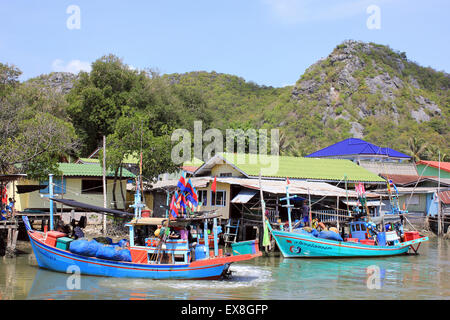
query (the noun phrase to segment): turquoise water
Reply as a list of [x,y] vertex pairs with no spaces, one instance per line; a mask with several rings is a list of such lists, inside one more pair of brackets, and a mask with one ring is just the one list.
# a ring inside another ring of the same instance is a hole
[[[229,280],[211,281],[187,281],[173,280],[167,281],[140,279],[123,279],[87,276],[81,276],[79,283],[70,275],[39,269],[30,248],[15,258],[0,258],[0,299],[174,299],[181,300],[214,299],[224,300],[239,299],[271,299],[275,300],[312,299],[450,299],[450,241],[433,239],[421,246],[420,255],[365,259],[285,259],[279,256],[262,257],[246,262],[232,264],[233,277]],[[378,270],[375,275],[372,270]]]

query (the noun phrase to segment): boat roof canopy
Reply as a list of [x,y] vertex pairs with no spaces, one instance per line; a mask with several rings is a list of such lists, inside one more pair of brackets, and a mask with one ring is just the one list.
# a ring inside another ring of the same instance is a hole
[[78,202],[74,200],[68,199],[49,198],[52,200],[63,204],[67,206],[86,210],[87,211],[97,212],[98,213],[110,215],[121,217],[134,216],[134,214],[128,212],[117,210],[101,207],[96,206],[89,204]]

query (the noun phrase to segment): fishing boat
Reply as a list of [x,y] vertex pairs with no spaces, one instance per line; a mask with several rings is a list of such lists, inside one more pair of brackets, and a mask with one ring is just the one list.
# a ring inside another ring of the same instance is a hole
[[357,190],[363,210],[357,209],[355,215],[349,217],[348,227],[350,232],[348,237],[344,239],[337,233],[329,231],[319,233],[316,229],[296,228],[292,226],[290,216],[292,207],[289,203],[290,198],[287,184],[286,195],[289,222],[288,230],[277,230],[272,227],[268,220],[265,221],[283,256],[287,258],[319,258],[372,257],[393,256],[407,254],[410,250],[417,253],[422,242],[428,241],[428,237],[420,235],[417,231],[403,232],[402,222],[407,211],[398,209],[398,195],[391,194],[391,187],[395,187],[390,180],[388,187],[391,197],[392,212],[381,217],[370,217],[365,196],[365,191]]
[[[229,268],[232,263],[252,259],[261,255],[258,246],[249,244],[246,253],[242,254],[235,250],[232,254],[225,254],[218,248],[217,215],[213,212],[194,212],[173,217],[166,214],[166,218],[154,218],[142,217],[142,210],[144,206],[141,202],[140,187],[136,187],[134,214],[85,204],[71,200],[50,197],[50,230],[44,232],[33,230],[27,216],[22,217],[39,267],[55,271],[67,273],[77,271],[81,274],[86,275],[114,277],[161,279],[218,279],[229,274]],[[53,201],[57,201],[70,206],[116,216],[126,216],[131,215],[132,219],[126,225],[129,229],[129,238],[124,247],[119,250],[110,246],[105,246],[92,240],[73,240],[66,234],[53,230]],[[171,231],[175,229],[186,230],[187,225],[198,230],[197,236],[208,239],[208,222],[213,222],[214,247],[210,250],[209,241],[205,241],[203,245],[197,244],[194,249],[186,238],[171,239]],[[145,239],[145,243],[135,243],[135,230],[143,226],[157,226],[160,232],[151,234]],[[79,251],[82,244],[88,249],[95,245],[98,250],[94,253],[84,250]],[[110,249],[111,255],[99,255],[100,249]],[[53,185],[51,175],[49,181],[51,196]],[[176,210],[176,206],[172,203],[170,208]],[[78,248],[74,245],[79,241],[86,241],[78,243]]]

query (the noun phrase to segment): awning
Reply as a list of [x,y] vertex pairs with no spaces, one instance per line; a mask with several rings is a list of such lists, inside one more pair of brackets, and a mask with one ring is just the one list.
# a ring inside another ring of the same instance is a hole
[[83,209],[87,211],[97,212],[99,213],[121,217],[134,216],[134,213],[131,213],[123,211],[105,208],[79,202],[69,199],[64,199],[50,198],[50,199],[63,204],[64,205],[71,207]]
[[[375,207],[384,206],[385,204],[379,201],[375,200],[371,201],[367,201],[367,206],[371,206]],[[350,206],[357,206],[358,204],[359,203],[355,200],[351,200],[347,201],[348,200],[342,200],[342,202]]]
[[47,188],[47,185],[17,185],[17,193],[20,194],[32,192],[38,190],[44,189]]
[[231,203],[247,203],[252,197],[256,195],[257,191],[249,190],[242,190],[239,194],[232,199]]

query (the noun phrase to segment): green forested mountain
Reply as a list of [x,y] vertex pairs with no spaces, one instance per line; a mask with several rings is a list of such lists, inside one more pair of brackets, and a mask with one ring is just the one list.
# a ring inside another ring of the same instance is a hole
[[[327,56],[309,67],[299,78],[295,85],[277,88],[255,84],[233,75],[199,71],[180,74],[159,75],[153,72],[132,70],[117,57],[110,55],[102,57],[93,63],[91,72],[77,75],[53,73],[18,83],[15,68],[1,64],[2,78],[11,79],[11,84],[0,86],[1,109],[5,110],[21,103],[28,110],[51,116],[62,121],[63,125],[75,131],[76,139],[70,138],[79,156],[85,156],[100,144],[102,135],[113,142],[111,154],[116,154],[117,163],[109,164],[118,169],[123,155],[135,152],[141,145],[129,142],[145,135],[150,142],[146,170],[150,174],[172,167],[162,155],[170,152],[170,133],[177,128],[186,128],[192,131],[194,120],[203,120],[203,128],[236,129],[278,128],[280,132],[280,150],[282,154],[302,156],[349,137],[361,138],[383,147],[389,147],[412,155],[417,159],[437,159],[439,150],[442,158],[450,162],[450,74],[421,66],[407,59],[407,55],[380,44],[346,41],[339,45]],[[9,122],[19,119],[19,113],[3,113]],[[17,133],[26,124],[17,123]],[[52,154],[52,163],[62,155]],[[5,131],[5,140],[9,137]],[[40,163],[45,166],[46,160]]]

